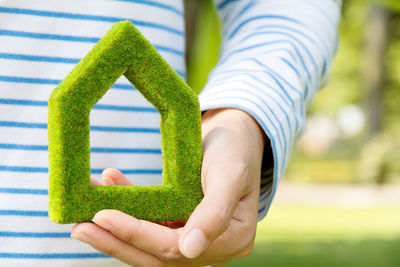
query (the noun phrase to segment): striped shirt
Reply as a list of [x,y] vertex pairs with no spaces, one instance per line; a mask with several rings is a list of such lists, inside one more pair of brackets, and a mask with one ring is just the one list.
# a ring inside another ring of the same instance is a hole
[[[70,238],[71,225],[57,225],[48,220],[48,205],[47,100],[53,89],[106,32],[116,21],[131,20],[180,76],[185,79],[185,34],[182,0],[58,1],[1,0],[0,5],[0,266],[119,266],[123,264],[94,250],[86,245]],[[249,113],[256,119],[270,139],[270,146],[267,146],[263,165],[259,211],[259,219],[263,218],[267,212],[279,181],[285,170],[294,141],[305,129],[305,111],[317,91],[328,79],[330,66],[338,43],[337,28],[340,18],[340,2],[332,0],[275,0],[221,0],[214,3],[224,24],[219,62],[210,75],[207,84],[199,97],[202,110],[224,107],[239,108]],[[159,114],[125,78],[121,77],[91,111],[91,166],[93,176],[98,177],[104,168],[113,167],[121,169],[133,183],[140,185],[161,184],[162,167],[159,120]]]

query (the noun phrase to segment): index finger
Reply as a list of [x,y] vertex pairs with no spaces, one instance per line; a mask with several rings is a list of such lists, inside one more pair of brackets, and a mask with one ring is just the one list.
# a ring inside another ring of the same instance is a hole
[[180,252],[178,245],[179,235],[180,229],[173,229],[154,223],[137,219],[122,212],[115,210],[104,210],[99,212],[94,216],[93,221],[94,223],[107,230],[120,239],[128,243],[165,261],[185,261],[185,257]]

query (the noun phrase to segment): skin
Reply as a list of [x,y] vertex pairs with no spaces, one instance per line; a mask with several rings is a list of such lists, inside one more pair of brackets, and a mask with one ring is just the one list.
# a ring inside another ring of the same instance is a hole
[[[203,161],[201,178],[204,198],[186,223],[163,222],[155,223],[137,219],[117,210],[104,210],[97,213],[93,219],[93,223],[81,223],[74,226],[71,236],[90,245],[101,252],[116,258],[132,266],[185,266],[226,265],[234,258],[247,256],[252,250],[254,243],[257,221],[260,181],[260,172],[264,146],[266,137],[258,124],[250,115],[243,111],[235,109],[216,109],[205,112],[202,117]],[[106,185],[131,185],[129,181],[119,170],[109,168],[105,170],[102,175],[103,180]],[[98,185],[103,185],[93,178],[92,183]]]

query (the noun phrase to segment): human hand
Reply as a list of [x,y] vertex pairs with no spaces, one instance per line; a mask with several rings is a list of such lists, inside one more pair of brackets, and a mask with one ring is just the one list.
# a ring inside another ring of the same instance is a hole
[[[204,152],[201,178],[204,197],[183,227],[176,228],[177,224],[169,223],[159,224],[137,219],[119,211],[113,210],[104,210],[97,213],[93,219],[93,223],[82,223],[74,226],[71,236],[90,245],[100,251],[133,266],[190,266],[223,265],[229,263],[232,258],[247,256],[253,248],[257,222],[261,163],[264,144],[264,135],[257,123],[251,116],[242,111],[234,109],[218,109],[205,112],[202,119],[203,147]],[[130,183],[123,174],[114,169],[108,169],[103,172],[103,179],[107,185],[119,184],[125,185]]]

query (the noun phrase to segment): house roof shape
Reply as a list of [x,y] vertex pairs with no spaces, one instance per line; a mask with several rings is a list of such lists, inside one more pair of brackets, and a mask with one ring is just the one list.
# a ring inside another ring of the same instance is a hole
[[[202,158],[201,117],[197,95],[176,73],[129,20],[114,24],[106,34],[54,90],[49,99],[48,116],[49,160],[49,220],[60,223],[74,223],[90,221],[97,212],[104,209],[117,209],[138,218],[153,221],[186,221],[203,197],[200,175]],[[90,147],[89,142],[90,130],[89,113],[92,108],[121,75],[125,76],[161,114],[160,126],[163,160],[163,184],[152,186],[95,186],[90,184]]]

